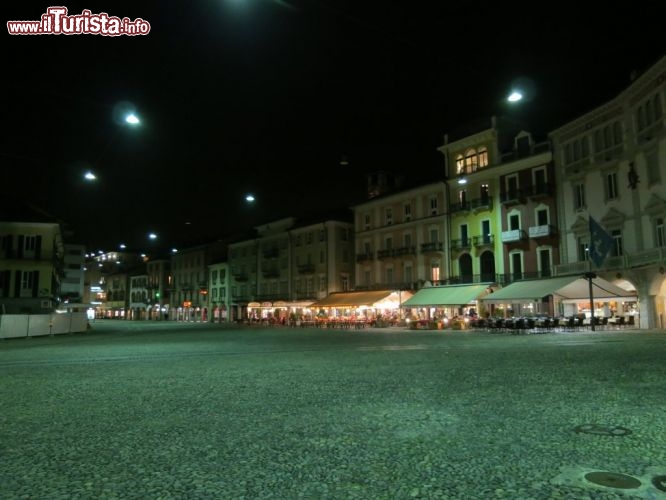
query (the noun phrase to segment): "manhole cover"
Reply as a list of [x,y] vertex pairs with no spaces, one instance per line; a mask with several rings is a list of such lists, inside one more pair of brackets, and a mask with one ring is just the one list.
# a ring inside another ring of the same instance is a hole
[[586,480],[592,483],[603,486],[620,489],[631,489],[641,487],[641,482],[637,479],[628,475],[618,473],[598,471],[599,472],[590,472],[584,476]]
[[666,475],[659,475],[661,476],[656,476],[652,479],[652,483],[655,487],[656,488],[661,491],[666,492]]
[[630,429],[619,426],[608,426],[597,424],[582,424],[574,428],[574,431],[578,433],[582,433],[599,435],[616,436],[622,436],[626,435],[631,434],[632,431]]

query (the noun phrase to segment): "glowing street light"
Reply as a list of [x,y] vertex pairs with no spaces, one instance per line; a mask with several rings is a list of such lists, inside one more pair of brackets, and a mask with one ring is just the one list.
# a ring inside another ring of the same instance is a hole
[[255,199],[254,195],[250,194],[247,194],[245,197],[245,199],[248,203],[252,203],[256,200]]
[[126,249],[126,245],[123,243],[122,242],[119,246],[120,249]]
[[133,113],[129,113],[125,118],[125,122],[132,125],[136,125],[140,124],[140,120],[137,116],[137,115]]
[[156,240],[158,237],[156,233],[149,233],[148,236],[149,239],[152,240]]
[[514,103],[512,102],[517,102],[523,99],[523,93],[517,90],[513,90],[507,98],[508,101]]
[[87,171],[84,175],[84,178],[87,180],[92,181],[97,179],[96,175],[92,172],[91,171]]

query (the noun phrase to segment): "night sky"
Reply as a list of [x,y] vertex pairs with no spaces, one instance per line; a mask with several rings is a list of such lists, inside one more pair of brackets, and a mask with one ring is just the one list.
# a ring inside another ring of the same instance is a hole
[[[502,114],[526,121],[537,139],[545,139],[547,132],[610,99],[626,87],[632,70],[642,72],[666,53],[662,2],[634,2],[617,11],[609,4],[584,7],[582,2],[549,4],[549,13],[517,5],[511,13],[505,5],[483,8],[481,2],[380,2],[317,0],[202,0],[66,3],[71,15],[83,10],[149,21],[152,30],[146,36],[4,36],[2,167],[1,191],[18,193],[66,222],[73,234],[68,241],[87,244],[93,249],[113,250],[120,242],[149,249],[147,232],[159,233],[159,246],[183,245],[213,239],[285,216],[306,214],[310,210],[351,206],[364,200],[366,172],[388,169],[423,181],[441,176],[442,160],[436,150],[445,132],[453,132],[468,122]],[[5,20],[39,20],[50,3],[20,2],[4,5]],[[511,109],[503,101],[515,80],[532,84],[532,96]],[[126,108],[133,107],[143,123],[132,129],[119,119]],[[86,183],[81,176],[89,168],[99,176],[95,183]],[[243,201],[247,191],[257,196],[254,206]],[[349,159],[349,166],[338,165],[343,154]]]

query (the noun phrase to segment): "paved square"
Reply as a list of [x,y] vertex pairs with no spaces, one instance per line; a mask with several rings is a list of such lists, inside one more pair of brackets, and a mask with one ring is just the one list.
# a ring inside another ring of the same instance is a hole
[[85,334],[0,341],[0,498],[328,498],[333,499],[470,498],[664,498],[658,478],[666,475],[666,332],[635,332],[557,333],[517,336],[482,332],[418,331],[379,329],[356,331],[219,327],[214,325],[149,322],[102,321]]

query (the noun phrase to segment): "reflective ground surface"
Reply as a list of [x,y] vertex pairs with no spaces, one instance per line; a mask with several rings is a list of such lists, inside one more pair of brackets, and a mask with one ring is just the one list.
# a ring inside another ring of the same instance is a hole
[[666,333],[629,331],[577,332],[530,335],[379,329],[355,331],[221,327],[213,325],[152,322],[97,321],[90,333],[0,341],[0,498],[341,498],[378,499],[421,498],[600,499],[623,498],[666,498]]

